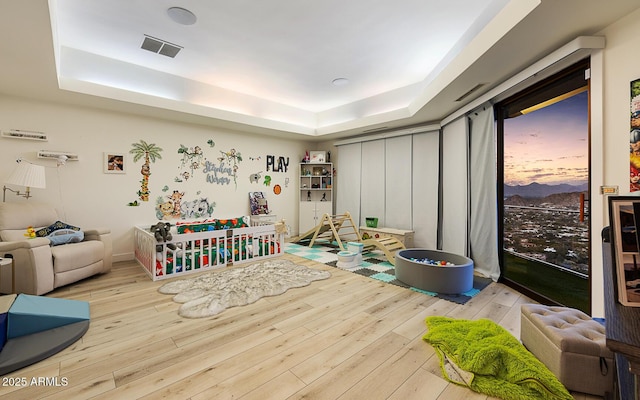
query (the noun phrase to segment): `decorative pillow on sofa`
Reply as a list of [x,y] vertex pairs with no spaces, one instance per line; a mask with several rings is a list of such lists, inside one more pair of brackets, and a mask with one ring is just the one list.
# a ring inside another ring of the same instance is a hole
[[76,231],[80,231],[80,228],[65,223],[61,221],[57,221],[52,224],[46,227],[40,229],[36,231],[36,237],[48,237],[52,232],[63,229],[71,230]]
[[84,234],[82,231],[70,229],[58,229],[46,236],[51,242],[51,246],[54,246],[64,244],[81,242],[84,238]]

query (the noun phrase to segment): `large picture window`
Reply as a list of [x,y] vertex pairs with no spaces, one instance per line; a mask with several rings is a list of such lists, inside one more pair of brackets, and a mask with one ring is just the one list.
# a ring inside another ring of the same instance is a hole
[[496,105],[498,141],[498,161],[499,237],[501,252],[501,274],[504,281],[542,302],[560,304],[590,312],[590,304],[589,175],[589,109],[588,60],[584,60]]

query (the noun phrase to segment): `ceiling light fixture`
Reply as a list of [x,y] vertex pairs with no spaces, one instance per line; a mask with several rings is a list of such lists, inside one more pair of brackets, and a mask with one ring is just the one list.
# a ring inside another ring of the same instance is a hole
[[170,18],[175,22],[182,25],[193,25],[197,21],[197,17],[190,11],[186,9],[179,7],[172,7],[167,9],[167,13]]
[[348,84],[349,82],[350,81],[346,78],[337,78],[332,81],[332,83],[333,85],[338,86],[343,86]]

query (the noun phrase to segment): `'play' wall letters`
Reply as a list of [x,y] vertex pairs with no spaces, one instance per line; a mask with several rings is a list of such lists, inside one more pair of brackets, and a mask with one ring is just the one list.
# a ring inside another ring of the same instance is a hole
[[266,155],[266,170],[276,172],[287,172],[289,163],[289,157],[285,157],[281,156],[277,158],[277,165],[276,162],[276,157],[272,155]]

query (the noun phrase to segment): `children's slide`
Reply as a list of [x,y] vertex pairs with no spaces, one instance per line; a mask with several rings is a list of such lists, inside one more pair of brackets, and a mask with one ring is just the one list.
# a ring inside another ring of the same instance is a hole
[[311,239],[319,228],[320,228],[320,230],[319,234],[321,234],[329,230],[330,228],[329,226],[321,225],[314,227],[305,233],[294,238],[292,238],[292,242],[299,242],[305,240]]
[[388,261],[393,265],[395,265],[395,254],[397,250],[405,249],[405,246],[397,239],[393,237],[381,237],[383,238],[371,239],[367,239],[363,241],[363,245],[365,249],[371,250],[375,248],[382,251],[385,255]]

